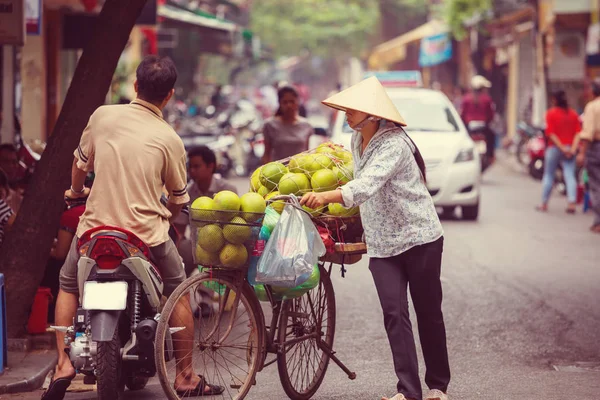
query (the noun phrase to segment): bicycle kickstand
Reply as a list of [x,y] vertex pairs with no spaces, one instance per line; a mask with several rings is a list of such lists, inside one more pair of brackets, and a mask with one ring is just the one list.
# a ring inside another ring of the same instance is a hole
[[320,342],[319,347],[325,352],[326,352],[330,359],[334,361],[338,366],[341,369],[345,372],[350,380],[352,380],[356,379],[356,373],[349,370],[342,361],[339,360],[335,354],[336,352],[328,346],[325,342],[321,341]]

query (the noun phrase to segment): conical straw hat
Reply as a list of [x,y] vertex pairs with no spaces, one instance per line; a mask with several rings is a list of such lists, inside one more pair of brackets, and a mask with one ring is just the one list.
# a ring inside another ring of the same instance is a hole
[[406,127],[405,121],[398,111],[394,104],[377,78],[373,76],[334,95],[321,102],[325,105],[345,112],[348,109],[359,111],[390,121],[395,122]]

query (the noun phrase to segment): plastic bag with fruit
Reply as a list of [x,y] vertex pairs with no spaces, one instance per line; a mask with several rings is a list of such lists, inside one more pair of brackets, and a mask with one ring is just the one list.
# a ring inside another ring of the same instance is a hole
[[275,227],[258,263],[256,279],[258,283],[267,284],[287,288],[291,288],[299,286],[309,278],[314,266],[327,251],[318,231],[311,220],[309,214],[302,209],[297,199],[293,196],[289,203],[285,206],[280,219]]

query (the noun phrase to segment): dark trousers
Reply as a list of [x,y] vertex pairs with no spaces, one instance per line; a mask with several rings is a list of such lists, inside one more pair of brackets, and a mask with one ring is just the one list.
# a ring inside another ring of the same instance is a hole
[[422,390],[419,375],[417,353],[409,313],[407,287],[409,288],[417,318],[420,340],[426,367],[425,381],[430,389],[437,389],[446,392],[450,379],[450,372],[446,341],[446,334],[442,311],[442,290],[440,278],[443,243],[443,237],[434,242],[415,247],[397,256],[388,258],[371,258],[370,267],[383,310],[385,327],[391,347],[396,374],[398,378],[397,390],[408,398],[422,399]]
[[589,182],[589,187],[590,199],[592,207],[592,211],[595,212],[593,226],[600,225],[600,141],[595,141],[590,145],[586,154],[586,168],[588,172]]

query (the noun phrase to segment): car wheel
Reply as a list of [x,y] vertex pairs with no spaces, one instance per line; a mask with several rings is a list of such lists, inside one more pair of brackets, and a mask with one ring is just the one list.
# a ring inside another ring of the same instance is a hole
[[471,206],[462,206],[462,211],[463,219],[467,220],[474,221],[478,219],[479,209],[479,203],[478,201],[475,205]]

